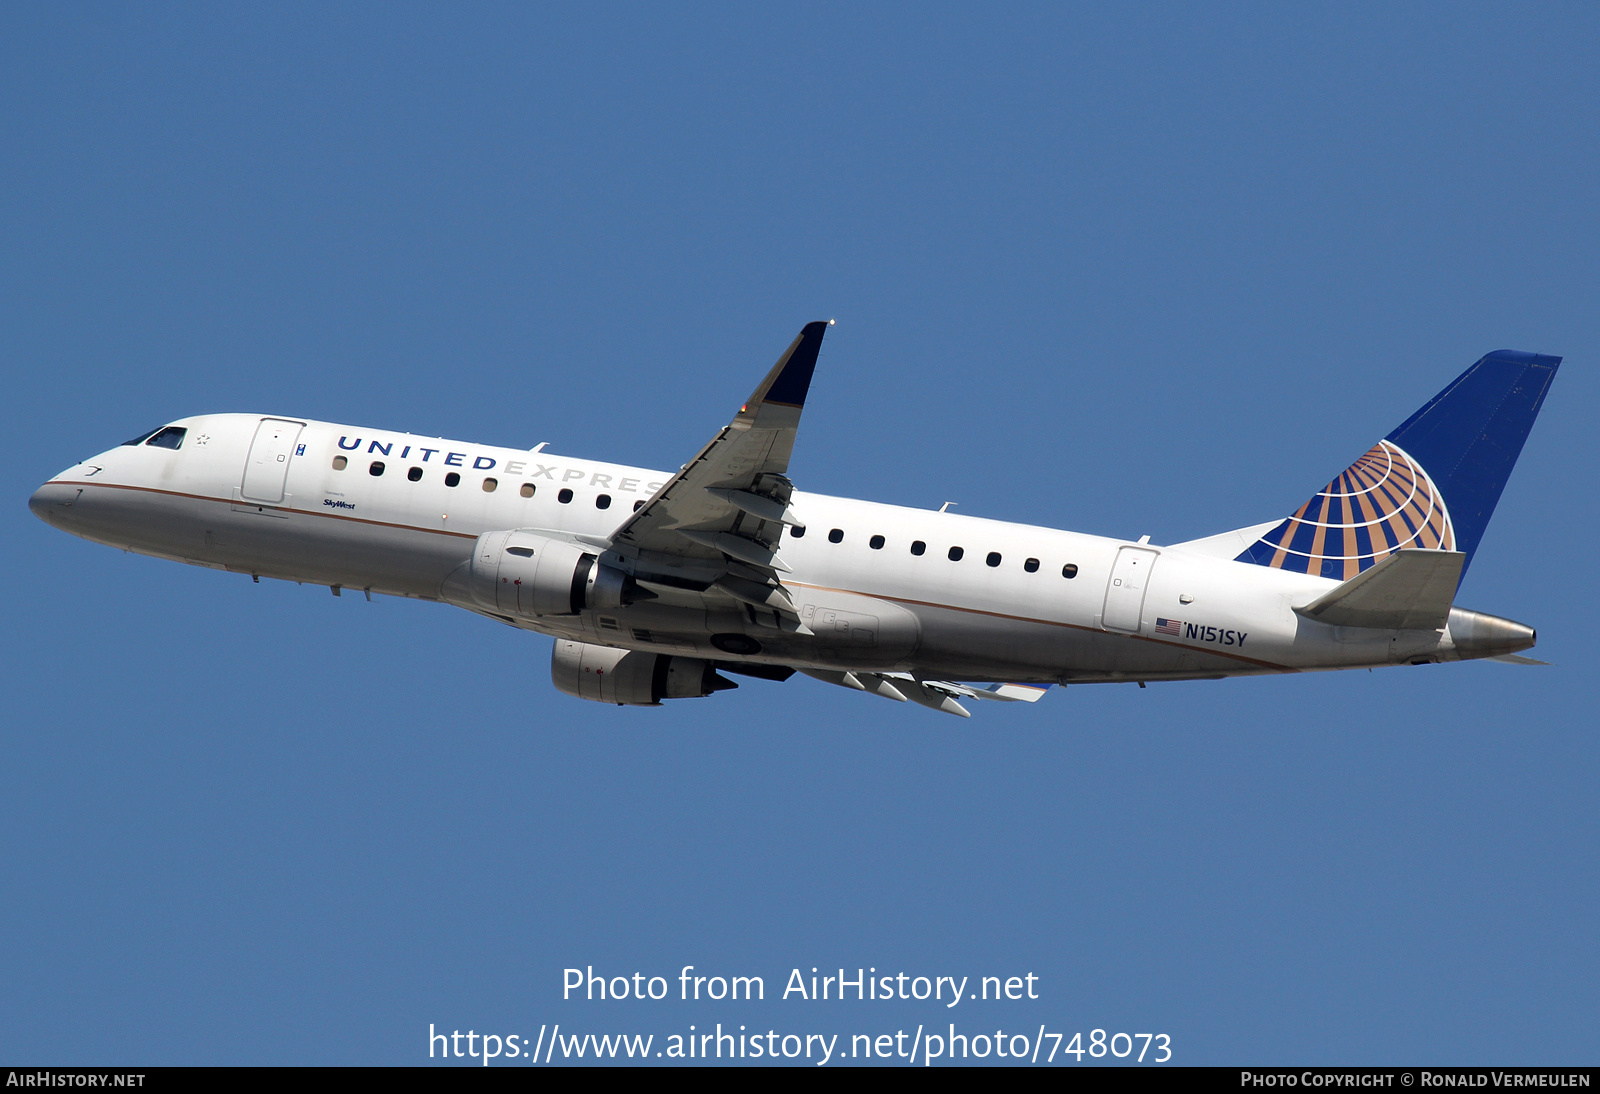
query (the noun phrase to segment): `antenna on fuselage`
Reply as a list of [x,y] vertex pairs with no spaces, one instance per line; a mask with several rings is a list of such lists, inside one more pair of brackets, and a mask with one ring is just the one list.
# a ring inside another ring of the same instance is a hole
[[942,504],[938,511],[941,513],[947,512],[948,508],[959,503],[952,501],[947,501]]

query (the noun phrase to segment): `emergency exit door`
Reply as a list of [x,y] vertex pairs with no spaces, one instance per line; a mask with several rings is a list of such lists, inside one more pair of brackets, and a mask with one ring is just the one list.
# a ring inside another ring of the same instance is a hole
[[249,501],[275,503],[284,500],[287,473],[303,423],[276,419],[262,419],[259,424],[248,455],[241,487],[241,496]]
[[1138,547],[1123,547],[1119,549],[1108,584],[1102,617],[1102,626],[1108,630],[1135,633],[1140,629],[1143,604],[1149,581],[1158,552]]

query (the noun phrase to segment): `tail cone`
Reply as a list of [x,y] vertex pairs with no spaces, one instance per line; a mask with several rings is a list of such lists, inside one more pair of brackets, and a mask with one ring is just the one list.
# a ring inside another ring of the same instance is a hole
[[1534,628],[1503,618],[1453,607],[1449,614],[1448,631],[1459,659],[1471,659],[1497,656],[1514,653],[1535,646],[1536,634]]

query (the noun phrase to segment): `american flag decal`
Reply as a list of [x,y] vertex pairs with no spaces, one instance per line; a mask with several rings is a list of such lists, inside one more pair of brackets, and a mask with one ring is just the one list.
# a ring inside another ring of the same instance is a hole
[[1182,622],[1177,620],[1162,618],[1157,617],[1156,622],[1155,632],[1180,638],[1182,629]]

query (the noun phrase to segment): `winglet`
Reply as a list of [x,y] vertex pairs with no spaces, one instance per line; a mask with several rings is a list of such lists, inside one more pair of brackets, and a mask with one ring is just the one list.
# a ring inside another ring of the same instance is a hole
[[800,409],[804,405],[824,335],[831,321],[813,321],[805,326],[754,392],[741,410],[741,416],[754,416],[763,404],[775,404]]

